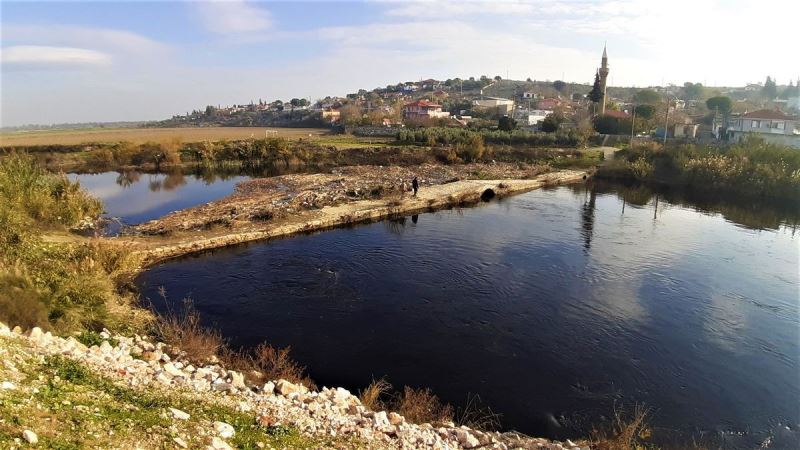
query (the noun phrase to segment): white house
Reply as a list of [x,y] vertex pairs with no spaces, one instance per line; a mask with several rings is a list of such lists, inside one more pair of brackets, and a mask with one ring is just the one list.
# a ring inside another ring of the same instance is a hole
[[772,143],[787,145],[800,149],[800,118],[788,115],[779,110],[770,110],[764,109],[743,114],[737,117],[729,118],[727,126],[727,138],[733,142],[738,142],[747,135],[756,135]]
[[514,115],[514,118],[520,122],[524,126],[536,126],[540,124],[547,116],[552,111],[538,110],[517,110]]
[[512,112],[514,107],[514,101],[509,99],[493,97],[484,98],[473,100],[473,105],[475,106],[487,108],[497,108],[499,113],[504,114],[508,114]]
[[427,100],[419,100],[414,102],[404,105],[403,110],[403,117],[407,119],[425,119],[446,118],[450,116],[450,113],[442,111],[442,105],[437,104]]

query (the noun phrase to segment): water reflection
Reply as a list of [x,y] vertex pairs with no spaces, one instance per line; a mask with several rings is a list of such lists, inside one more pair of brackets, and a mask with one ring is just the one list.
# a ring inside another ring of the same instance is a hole
[[606,194],[611,193],[619,196],[622,201],[622,214],[624,214],[626,205],[647,206],[653,207],[653,218],[656,219],[660,209],[659,198],[671,205],[692,209],[699,212],[723,215],[726,220],[746,228],[757,230],[787,228],[795,232],[800,224],[800,203],[782,202],[771,201],[767,199],[748,199],[735,196],[691,190],[670,189],[664,188],[658,189],[642,184],[633,184],[629,185],[598,180],[594,180],[586,185],[574,185],[570,187],[574,191],[583,193],[590,192]]
[[265,339],[280,346],[291,345],[296,356],[321,384],[361,389],[374,377],[387,376],[395,385],[428,386],[446,400],[458,404],[470,391],[503,415],[504,426],[555,437],[582,435],[616,406],[643,403],[652,408],[659,440],[705,432],[727,447],[752,448],[774,434],[773,448],[797,448],[800,395],[800,310],[798,304],[798,238],[787,232],[798,216],[775,209],[764,214],[779,220],[747,219],[748,227],[732,221],[742,209],[756,215],[758,209],[729,203],[692,204],[668,192],[654,192],[641,187],[596,184],[541,190],[477,207],[420,216],[225,250],[162,264],[138,279],[143,294],[158,303],[160,285],[176,300],[191,294],[206,323],[215,324],[238,345],[254,345]]
[[588,196],[588,201],[585,200],[583,205],[581,217],[582,221],[582,233],[584,240],[584,248],[588,251],[591,247],[591,242],[594,225],[594,217],[596,198],[597,192],[593,189],[586,191]]
[[72,178],[77,180],[93,195],[104,201],[104,216],[118,220],[120,224],[106,228],[105,234],[116,234],[126,225],[133,225],[165,215],[173,211],[203,204],[233,194],[236,184],[250,178],[241,175],[203,171],[188,174],[178,171],[163,173],[143,173],[132,169],[120,172],[108,172],[96,174],[69,174]]

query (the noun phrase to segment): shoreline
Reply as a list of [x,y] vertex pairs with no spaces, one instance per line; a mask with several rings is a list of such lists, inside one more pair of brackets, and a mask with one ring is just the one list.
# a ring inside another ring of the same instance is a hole
[[[463,180],[421,187],[418,196],[405,195],[399,198],[385,198],[353,201],[300,212],[283,219],[258,223],[254,220],[225,231],[203,230],[178,233],[167,237],[143,235],[104,239],[131,246],[136,254],[142,258],[140,272],[163,261],[199,252],[251,242],[289,236],[305,232],[326,230],[349,224],[372,222],[398,216],[405,216],[455,207],[472,205],[479,202],[519,194],[544,187],[581,182],[591,175],[589,171],[575,170],[563,170],[542,174],[530,179]],[[234,195],[221,201],[226,209],[242,204]],[[165,220],[166,216],[147,223],[156,226]],[[174,213],[180,214],[193,212],[194,207]]]

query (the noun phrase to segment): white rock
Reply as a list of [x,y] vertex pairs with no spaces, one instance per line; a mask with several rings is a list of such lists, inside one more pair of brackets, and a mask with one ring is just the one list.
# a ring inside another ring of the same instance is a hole
[[394,412],[389,412],[388,417],[389,423],[396,426],[397,425],[403,424],[405,422],[404,418],[400,415]]
[[215,431],[219,434],[219,436],[226,439],[232,437],[235,433],[235,429],[230,425],[224,422],[217,421],[213,423]]
[[175,418],[181,420],[187,420],[190,418],[190,414],[187,413],[181,410],[174,408],[169,408],[170,411]]
[[179,437],[174,437],[173,440],[175,443],[177,445],[182,448],[188,448],[188,444],[182,439]]
[[246,387],[243,374],[240,373],[235,371],[229,371],[229,373],[231,377],[231,383],[233,387],[240,389],[245,389]]
[[276,391],[282,395],[286,396],[293,393],[297,393],[301,391],[300,387],[286,380],[279,379],[275,386]]
[[389,420],[385,411],[382,411],[375,413],[373,417],[372,416],[373,425],[377,427],[388,425],[389,425]]
[[459,444],[466,448],[473,448],[480,445],[480,441],[467,431],[463,429],[456,429],[456,436],[458,440]]
[[23,438],[30,444],[34,444],[38,443],[38,438],[37,434],[30,430],[24,430],[22,434]]
[[29,339],[35,343],[39,343],[41,341],[43,334],[42,329],[38,327],[33,327],[28,333],[28,335]]
[[99,348],[101,353],[106,354],[111,353],[113,349],[111,345],[110,345],[108,341],[103,341],[100,346]]
[[0,389],[5,390],[11,390],[16,389],[16,385],[13,383],[9,381],[3,381],[0,385]]
[[233,388],[232,384],[222,382],[218,383],[214,383],[212,388],[216,391],[224,392],[231,391]]
[[210,449],[215,450],[232,450],[232,447],[226,443],[226,442],[221,439],[217,437],[213,437],[211,441],[211,445],[209,447]]
[[166,373],[173,377],[180,377],[184,376],[183,372],[182,372],[171,363],[168,362],[163,365],[163,368]]
[[265,383],[262,389],[262,392],[266,394],[273,394],[275,389],[275,383],[271,381],[270,381],[266,383]]

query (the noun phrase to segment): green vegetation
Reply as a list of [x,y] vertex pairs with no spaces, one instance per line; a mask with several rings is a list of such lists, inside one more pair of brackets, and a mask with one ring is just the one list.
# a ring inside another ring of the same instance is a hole
[[[97,375],[78,362],[59,356],[48,356],[42,362],[31,359],[16,362],[27,378],[25,384],[37,387],[33,396],[22,391],[11,390],[0,393],[0,416],[7,419],[0,422],[0,446],[12,445],[23,429],[32,429],[38,433],[41,447],[58,449],[139,447],[143,445],[154,448],[172,447],[172,437],[182,436],[192,448],[201,447],[206,439],[197,433],[198,428],[209,428],[213,421],[222,421],[234,427],[235,435],[229,442],[237,448],[254,449],[262,445],[270,448],[341,448],[345,443],[344,439],[313,439],[301,436],[296,429],[285,426],[271,426],[259,424],[253,414],[240,412],[223,402],[195,398],[179,391],[163,392],[156,389],[141,391],[115,383],[108,379]],[[190,414],[190,420],[173,420],[167,408],[177,408]],[[347,442],[351,446],[358,446],[358,442]]]
[[634,94],[633,99],[635,103],[640,104],[648,104],[652,105],[660,103],[662,99],[661,95],[657,92],[651,89],[642,89]]
[[117,290],[118,283],[137,263],[124,248],[113,245],[73,239],[65,231],[82,223],[95,220],[102,210],[102,205],[64,176],[46,172],[27,156],[13,154],[0,160],[0,240],[0,321],[26,327],[34,326],[61,331],[80,329],[94,329],[112,323],[132,323],[120,316],[131,314],[129,308],[119,308],[130,300]]
[[575,147],[583,144],[584,140],[579,134],[571,131],[567,133],[558,134],[538,133],[521,130],[506,131],[500,130],[495,131],[489,130],[475,131],[459,128],[431,127],[421,129],[400,131],[397,138],[400,142],[426,145],[431,146],[436,145],[465,144],[478,135],[487,144],[536,146],[547,147],[557,146],[568,147]]
[[722,114],[726,115],[730,114],[733,108],[733,104],[730,97],[722,96],[715,96],[717,97],[712,97],[706,100],[706,104],[707,108],[711,111],[717,111]]
[[618,152],[614,160],[599,168],[597,177],[657,182],[677,186],[687,186],[708,190],[728,191],[747,196],[780,198],[795,201],[800,197],[800,152],[791,148],[766,143],[756,137],[728,147],[720,147],[697,145],[682,145],[663,148],[656,145],[636,147]]

